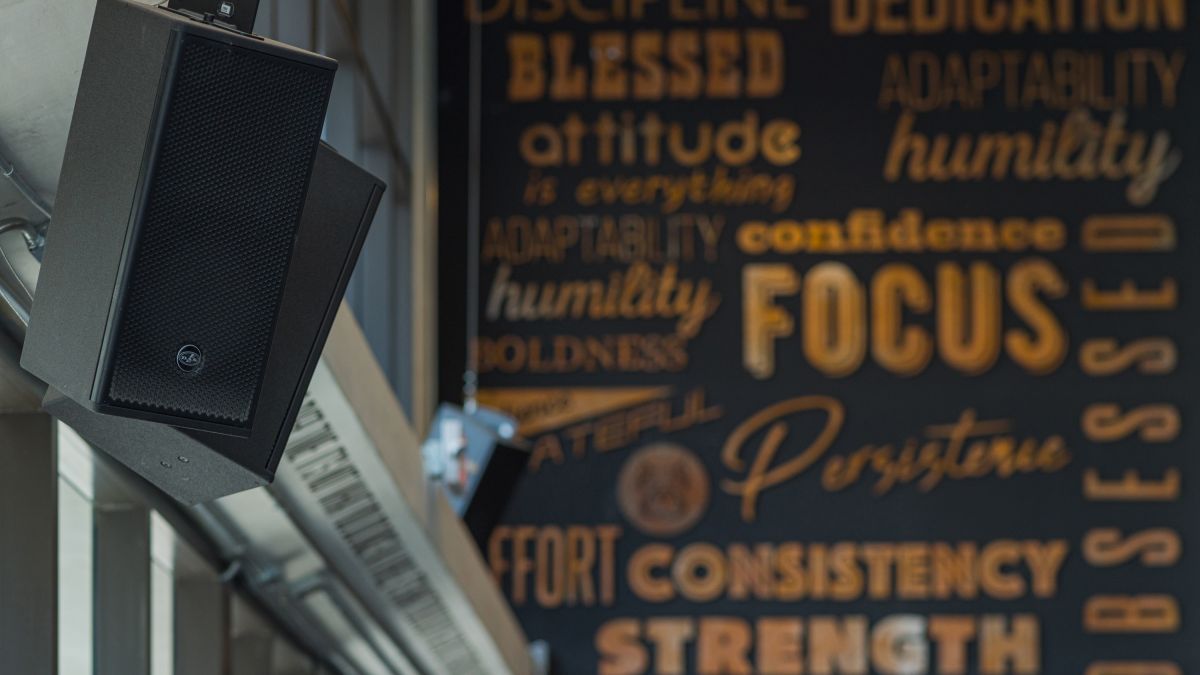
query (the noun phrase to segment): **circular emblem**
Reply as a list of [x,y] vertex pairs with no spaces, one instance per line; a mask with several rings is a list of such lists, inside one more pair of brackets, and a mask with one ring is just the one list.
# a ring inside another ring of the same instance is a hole
[[641,448],[633,453],[625,463],[618,478],[617,495],[618,505],[628,521],[644,533],[653,536],[674,536],[684,532],[696,524],[707,508],[710,488],[707,471],[693,453],[684,447],[671,443],[655,443]]
[[203,356],[199,348],[192,344],[188,344],[181,347],[177,352],[175,360],[178,368],[185,373],[193,373],[199,370],[203,363]]

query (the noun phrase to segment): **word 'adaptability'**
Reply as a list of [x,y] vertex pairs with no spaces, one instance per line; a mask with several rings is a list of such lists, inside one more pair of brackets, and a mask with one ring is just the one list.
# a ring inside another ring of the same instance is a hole
[[889,54],[883,64],[878,105],[883,110],[895,108],[917,112],[958,109],[965,110],[985,110],[997,104],[1011,111],[1032,110],[1041,106],[1048,110],[1069,111],[1084,107],[1096,111],[1114,111],[1128,108],[1145,109],[1155,105],[1172,110],[1178,103],[1182,72],[1187,60],[1185,50],[1132,48],[1120,51],[1061,49],[1032,51],[1012,49],[939,52],[923,50]]

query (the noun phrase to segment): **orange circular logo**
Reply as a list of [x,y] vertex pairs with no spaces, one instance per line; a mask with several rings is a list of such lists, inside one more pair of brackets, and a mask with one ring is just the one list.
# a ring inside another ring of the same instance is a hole
[[617,494],[618,505],[628,521],[645,534],[656,536],[672,536],[680,534],[694,526],[707,509],[710,488],[708,473],[692,451],[673,443],[655,443],[643,447],[633,453],[624,464],[618,477]]

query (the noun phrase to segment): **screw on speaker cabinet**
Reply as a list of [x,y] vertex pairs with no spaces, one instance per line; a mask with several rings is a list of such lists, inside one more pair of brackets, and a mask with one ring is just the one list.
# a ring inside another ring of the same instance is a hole
[[[321,143],[317,156],[273,335],[253,432],[246,438],[198,430],[180,429],[155,422],[96,413],[51,387],[42,402],[46,410],[69,425],[89,443],[100,448],[181,502],[198,503],[271,482],[280,460],[384,189],[384,183]],[[34,302],[41,302],[41,289]]]
[[84,63],[22,366],[70,399],[93,411],[244,437],[255,435],[263,380],[336,67],[333,60],[174,10],[122,0],[98,0]]

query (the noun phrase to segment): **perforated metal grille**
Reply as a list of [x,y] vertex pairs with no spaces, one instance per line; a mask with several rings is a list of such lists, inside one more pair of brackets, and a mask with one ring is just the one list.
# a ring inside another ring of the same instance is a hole
[[[224,425],[249,427],[268,348],[332,80],[332,72],[186,34],[181,41],[172,89],[165,97],[165,116],[141,225],[134,242],[124,303],[117,317],[105,403]],[[195,355],[179,353],[190,344],[200,356],[197,368]]]

